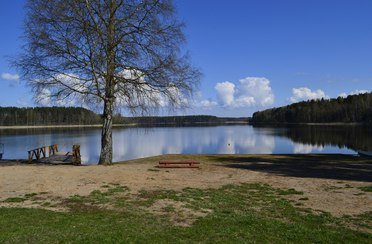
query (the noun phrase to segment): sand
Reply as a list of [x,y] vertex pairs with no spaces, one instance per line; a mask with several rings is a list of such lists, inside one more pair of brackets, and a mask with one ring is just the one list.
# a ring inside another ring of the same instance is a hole
[[[322,169],[316,162],[313,167],[317,168],[318,174],[303,175],[298,172],[313,172],[300,164],[292,162],[291,170],[287,172],[285,170],[290,159],[283,156],[208,156],[181,156],[185,158],[198,158],[201,162],[201,169],[158,169],[154,167],[160,159],[169,158],[181,158],[176,155],[157,157],[136,160],[110,166],[104,166],[94,165],[90,166],[46,165],[36,165],[14,164],[0,167],[0,202],[12,197],[19,197],[29,193],[47,192],[48,197],[60,197],[64,198],[74,195],[87,195],[94,190],[100,189],[105,184],[114,183],[129,187],[132,192],[136,192],[142,189],[148,190],[165,189],[180,190],[187,187],[198,188],[217,188],[227,184],[252,183],[265,183],[277,188],[291,188],[305,193],[301,195],[284,196],[295,202],[301,202],[305,208],[310,208],[316,211],[328,212],[336,216],[361,214],[372,210],[372,193],[360,191],[359,186],[372,186],[371,166],[370,162],[354,161],[338,162],[334,166],[334,158],[322,161]],[[332,173],[327,177],[327,168],[331,167],[336,176]],[[342,173],[346,170],[352,173],[350,177]],[[9,203],[1,202],[0,206],[9,206]],[[302,167],[300,171],[296,172],[296,167]],[[305,201],[298,200],[301,198],[309,198]],[[351,164],[354,168],[350,169]],[[359,171],[355,172],[356,167]]]

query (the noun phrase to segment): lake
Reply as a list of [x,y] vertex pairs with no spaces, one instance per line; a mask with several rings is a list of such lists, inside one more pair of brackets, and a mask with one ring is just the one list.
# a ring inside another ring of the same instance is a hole
[[[356,150],[372,151],[372,132],[370,128],[361,126],[318,126],[266,127],[255,127],[248,125],[231,125],[227,126],[181,127],[123,128],[113,128],[113,141],[114,149],[113,161],[119,161],[165,154],[270,154],[315,153],[333,153],[356,154]],[[55,129],[40,129],[0,130],[0,143],[5,144],[3,159],[26,159],[28,150],[46,145],[58,144],[61,151],[70,151],[73,144],[81,144],[82,162],[86,164],[96,164],[99,158],[100,148],[100,128],[76,128],[62,129]]]

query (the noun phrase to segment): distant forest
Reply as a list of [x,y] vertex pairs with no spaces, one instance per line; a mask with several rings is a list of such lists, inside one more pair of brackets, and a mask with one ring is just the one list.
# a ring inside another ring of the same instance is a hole
[[83,108],[69,107],[30,107],[26,108],[10,107],[0,107],[0,126],[26,126],[49,125],[84,125],[97,124],[101,122],[100,116],[89,110]]
[[[101,115],[94,113],[94,112],[84,108],[70,107],[31,107],[27,108],[9,107],[0,107],[0,126],[29,126],[52,125],[88,125],[101,124],[102,120]],[[213,116],[200,115],[194,116],[173,116],[123,117],[119,115],[115,115],[113,119],[113,124],[127,124],[145,126],[171,125],[180,126],[210,124],[246,123],[248,123],[248,118],[221,118]]]
[[165,125],[169,126],[170,125],[178,126],[197,125],[203,125],[226,124],[233,123],[231,124],[244,123],[248,123],[249,119],[247,118],[222,118],[214,116],[202,115],[193,115],[189,116],[158,116],[136,117],[122,117],[116,116],[114,119],[114,124],[134,124],[146,126],[147,125],[154,125],[158,126]]
[[249,121],[253,124],[264,123],[276,124],[289,123],[372,123],[372,93],[364,93],[366,94],[352,95],[345,98],[341,97],[334,99],[330,99],[312,100],[304,102],[295,103],[287,106],[260,111],[254,113],[252,119]]

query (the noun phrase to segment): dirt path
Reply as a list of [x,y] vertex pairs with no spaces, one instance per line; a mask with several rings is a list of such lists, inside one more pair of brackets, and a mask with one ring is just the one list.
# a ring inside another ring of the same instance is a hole
[[[135,160],[112,166],[84,166],[78,167],[70,166],[28,165],[13,165],[0,167],[0,202],[12,197],[17,197],[32,193],[46,192],[51,197],[68,197],[76,194],[81,195],[87,195],[94,190],[99,189],[105,184],[114,183],[129,187],[133,192],[143,189],[149,190],[156,189],[169,189],[180,190],[186,187],[199,188],[215,188],[227,184],[250,183],[266,183],[277,188],[291,188],[305,193],[301,195],[289,195],[288,198],[294,201],[300,201],[304,207],[316,210],[329,212],[336,216],[360,214],[372,210],[372,192],[362,192],[358,187],[372,185],[372,166],[371,162],[348,157],[335,156],[329,157],[303,156],[295,158],[291,156],[255,155],[182,156],[178,155],[168,155],[166,156]],[[161,158],[195,158],[201,161],[201,169],[158,169],[154,167]],[[298,200],[301,198],[309,198],[305,201]],[[5,202],[0,205],[6,206]]]

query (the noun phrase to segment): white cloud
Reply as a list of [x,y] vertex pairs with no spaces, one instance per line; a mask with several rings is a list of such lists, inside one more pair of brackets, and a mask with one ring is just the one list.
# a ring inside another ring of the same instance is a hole
[[200,103],[196,105],[199,107],[202,107],[204,109],[210,109],[218,105],[219,104],[215,101],[209,100],[203,100],[199,102]]
[[25,98],[21,98],[17,100],[17,105],[24,107],[29,107],[30,106],[30,102],[24,99]]
[[338,97],[341,97],[345,98],[349,95],[345,93],[345,92],[340,94],[339,93]]
[[311,100],[315,100],[323,98],[328,99],[329,97],[320,89],[313,91],[310,89],[306,87],[301,87],[299,88],[293,88],[292,91],[292,97],[289,98],[290,103],[291,102],[295,102]]
[[40,105],[45,106],[51,106],[51,91],[49,89],[45,88],[41,90],[40,90],[36,96],[35,99]]
[[[72,74],[57,74],[48,80],[55,83],[51,86],[40,88],[34,97],[37,103],[42,106],[77,106],[88,107],[85,99],[84,95],[77,93],[71,93],[70,91],[59,93],[59,91],[66,89],[66,86],[70,87],[75,90],[84,93],[88,88],[84,85],[79,76]],[[35,80],[34,82],[38,83],[40,80]]]
[[249,106],[256,105],[265,106],[273,104],[274,100],[274,95],[270,86],[270,81],[263,77],[248,77],[239,81],[240,84],[238,88],[238,93],[240,94],[237,100],[243,101],[247,102],[242,105]]
[[367,93],[371,92],[368,90],[355,90],[355,91],[348,93],[350,94],[345,93],[345,92],[338,95],[338,97],[342,97],[345,98],[349,95],[354,95]]
[[215,88],[217,92],[217,97],[220,103],[224,106],[229,106],[233,105],[234,101],[235,85],[232,83],[228,81],[224,81],[226,82],[217,83],[215,87]]
[[254,106],[256,103],[255,98],[251,96],[241,95],[243,96],[240,96],[235,100],[234,105],[236,107],[247,107]]
[[[127,79],[137,80],[144,84],[139,88],[131,83],[117,84],[121,88],[115,87],[115,88],[126,92],[116,94],[116,106],[133,107],[139,107],[143,104],[149,108],[157,108],[155,107],[165,108],[170,105],[170,101],[174,101],[179,106],[187,105],[189,101],[185,97],[177,87],[171,85],[165,88],[160,91],[147,84],[141,72],[134,70],[124,70],[118,74]],[[89,84],[76,75],[72,74],[57,74],[49,80],[55,83],[53,86],[42,88],[35,98],[38,103],[43,106],[50,106],[54,105],[61,106],[77,106],[90,107],[92,103],[89,102],[95,97],[83,95],[89,92]],[[59,91],[66,89],[67,86],[80,93],[68,91],[65,93],[59,93]],[[133,96],[129,100],[126,94],[128,92]]]
[[2,73],[0,77],[1,77],[1,79],[9,81],[19,81],[20,77],[18,74]]
[[246,77],[246,78],[239,80],[239,84],[237,86],[231,82],[227,81],[221,83],[217,83],[215,87],[217,93],[217,97],[220,105],[224,107],[234,108],[241,107],[263,106],[267,106],[273,104],[274,100],[274,95],[270,86],[270,82],[268,79],[259,77]]

